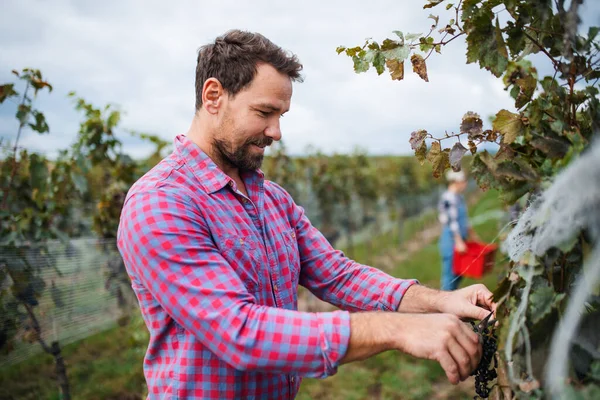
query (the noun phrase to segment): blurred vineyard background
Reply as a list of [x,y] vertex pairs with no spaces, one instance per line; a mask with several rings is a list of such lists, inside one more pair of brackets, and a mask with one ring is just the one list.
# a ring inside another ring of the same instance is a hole
[[[83,115],[76,141],[66,145],[57,158],[29,152],[17,143],[2,143],[2,236],[0,251],[0,274],[2,315],[0,329],[0,399],[52,399],[61,397],[58,387],[66,384],[53,366],[61,358],[74,399],[142,399],[145,395],[142,361],[148,336],[115,243],[116,230],[121,206],[129,186],[168,153],[171,144],[153,135],[120,129],[120,111],[111,106],[98,108],[73,94],[75,108]],[[304,157],[291,157],[282,142],[272,145],[263,167],[266,177],[282,185],[306,211],[308,216],[334,246],[343,250],[348,256],[397,276],[414,277],[431,286],[438,286],[440,263],[435,242],[439,229],[435,207],[445,184],[431,177],[431,168],[420,164],[414,157],[388,156],[371,156],[358,149],[352,154],[325,154],[310,148]],[[429,398],[431,386],[419,383],[414,378],[444,381],[441,371],[434,365],[392,355],[384,355],[375,359],[341,368],[337,378],[322,381],[308,380],[302,386],[300,398],[367,398],[383,394],[387,398],[400,397]],[[20,135],[46,134],[48,129],[42,112],[35,109],[34,99],[38,92],[52,89],[37,69],[15,72],[17,82],[4,85],[2,101],[16,108]],[[481,226],[489,226],[489,235],[497,231],[502,215],[495,194],[482,196],[472,183],[468,195]],[[145,159],[134,159],[121,151],[122,137],[133,135],[154,145],[154,151]],[[300,308],[309,311],[324,311],[332,309],[301,288]],[[396,375],[402,379],[391,379],[407,387],[386,386],[385,381]]]

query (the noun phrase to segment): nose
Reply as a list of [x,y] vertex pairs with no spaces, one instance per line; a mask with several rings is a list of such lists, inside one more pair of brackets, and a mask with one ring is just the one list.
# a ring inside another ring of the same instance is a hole
[[279,119],[273,119],[275,120],[271,121],[267,127],[264,132],[265,136],[272,138],[275,142],[280,140],[282,136],[280,127],[280,123]]

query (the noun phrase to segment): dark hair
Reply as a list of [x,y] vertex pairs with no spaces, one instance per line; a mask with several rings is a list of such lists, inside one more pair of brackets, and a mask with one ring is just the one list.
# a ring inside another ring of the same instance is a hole
[[296,55],[290,54],[259,33],[255,33],[238,30],[232,30],[216,38],[215,42],[201,47],[198,53],[195,84],[196,90],[196,111],[200,109],[202,102],[202,91],[205,81],[212,77],[217,79],[229,95],[234,95],[250,84],[256,74],[258,63],[266,63],[271,65],[281,73],[287,75],[294,81],[303,82],[300,73],[302,66]]

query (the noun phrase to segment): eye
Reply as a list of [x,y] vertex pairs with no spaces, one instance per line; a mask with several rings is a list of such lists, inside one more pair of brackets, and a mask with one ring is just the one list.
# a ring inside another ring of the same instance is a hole
[[261,110],[257,110],[262,117],[266,117],[270,115],[270,112],[263,111]]

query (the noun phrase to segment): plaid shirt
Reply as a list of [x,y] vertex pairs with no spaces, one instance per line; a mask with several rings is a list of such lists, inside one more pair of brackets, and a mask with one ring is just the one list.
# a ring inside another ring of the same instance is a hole
[[[261,171],[242,174],[249,198],[238,191],[235,182],[218,168],[195,144],[182,135],[176,138],[174,151],[132,186],[126,198],[118,234],[118,244],[150,334],[150,343],[143,363],[150,399],[214,399],[267,398],[292,399],[297,394],[302,376],[322,378],[334,374],[347,349],[350,333],[349,310],[396,310],[405,291],[416,281],[395,279],[376,269],[358,264],[332,248],[319,231],[312,226],[303,211],[279,185],[263,179]],[[310,313],[297,311],[297,284],[305,286],[322,299],[343,309],[334,312]]]

